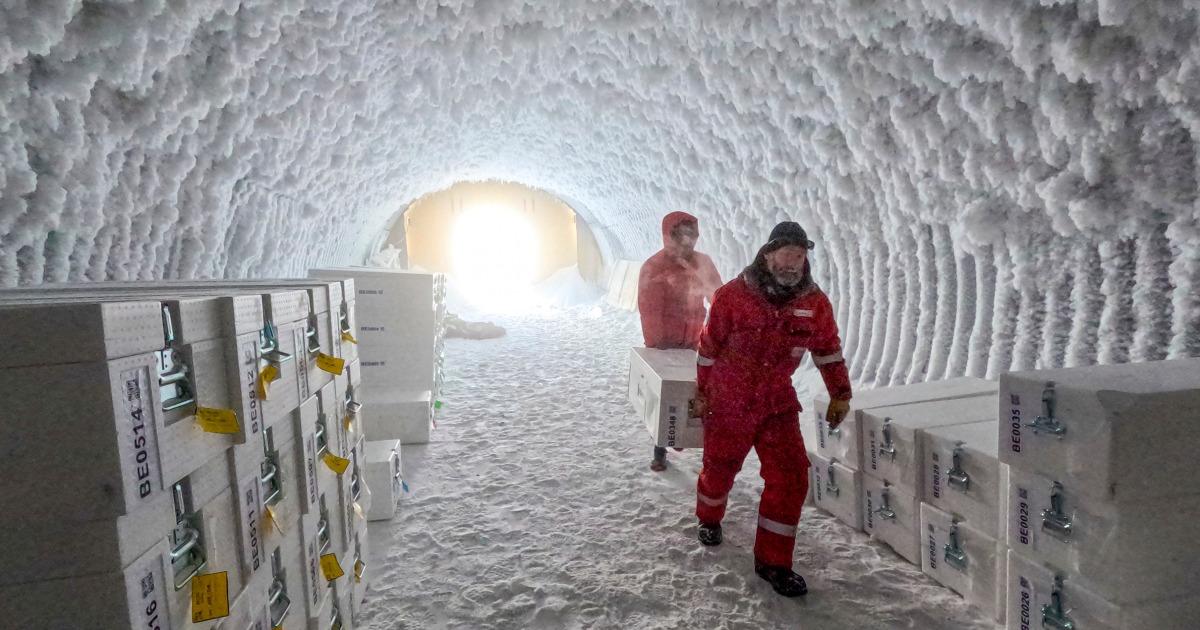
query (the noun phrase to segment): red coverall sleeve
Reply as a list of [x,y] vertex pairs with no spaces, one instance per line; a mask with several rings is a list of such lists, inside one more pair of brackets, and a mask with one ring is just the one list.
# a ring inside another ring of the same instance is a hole
[[654,266],[647,263],[642,265],[639,275],[638,292],[638,306],[645,346],[651,348],[659,346],[663,340],[664,310],[665,306],[662,300],[663,292],[657,289],[654,279]]
[[817,314],[819,326],[819,334],[810,348],[814,362],[821,374],[831,399],[849,400],[852,396],[851,386],[847,368],[843,355],[837,326],[832,307],[827,297],[822,295]]
[[724,301],[719,293],[714,296],[712,305],[709,311],[707,322],[702,332],[698,351],[697,364],[697,388],[699,392],[705,393],[708,377],[715,360],[724,346],[729,333],[732,322],[732,314],[729,310],[730,301],[727,297]]

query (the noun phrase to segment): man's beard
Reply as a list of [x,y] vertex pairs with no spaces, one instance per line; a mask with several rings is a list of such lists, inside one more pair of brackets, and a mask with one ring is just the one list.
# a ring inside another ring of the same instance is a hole
[[771,273],[776,282],[785,287],[796,287],[801,281],[804,275],[800,272],[788,272],[780,271]]

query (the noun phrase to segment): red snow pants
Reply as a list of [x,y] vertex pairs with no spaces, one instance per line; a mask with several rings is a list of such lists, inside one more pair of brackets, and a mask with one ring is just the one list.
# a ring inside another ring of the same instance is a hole
[[761,475],[766,484],[761,497],[754,553],[755,558],[768,565],[792,568],[796,528],[807,492],[809,462],[800,429],[798,411],[764,417],[745,414],[732,414],[708,417],[705,422],[703,461],[697,487],[698,492],[696,513],[700,523],[719,523],[725,515],[727,499],[735,478],[751,448],[755,448],[761,463]]

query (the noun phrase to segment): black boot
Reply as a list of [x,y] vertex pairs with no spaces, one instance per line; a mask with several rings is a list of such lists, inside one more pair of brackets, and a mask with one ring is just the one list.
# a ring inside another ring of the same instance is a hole
[[755,564],[755,571],[757,575],[768,582],[778,594],[788,597],[796,597],[808,593],[805,579],[788,567],[780,567],[768,565],[756,559]]
[[707,546],[715,546],[721,544],[723,537],[721,525],[720,523],[709,524],[701,523],[698,529],[698,540],[703,544]]
[[652,471],[659,472],[663,471],[667,468],[666,459],[666,448],[656,446],[654,449],[654,455],[650,467]]

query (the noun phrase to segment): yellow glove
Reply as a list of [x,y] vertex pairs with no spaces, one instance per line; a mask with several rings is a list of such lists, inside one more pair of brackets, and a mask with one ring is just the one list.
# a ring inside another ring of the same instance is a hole
[[850,410],[850,404],[848,400],[832,399],[829,404],[825,415],[825,419],[830,429],[836,429],[846,417]]

